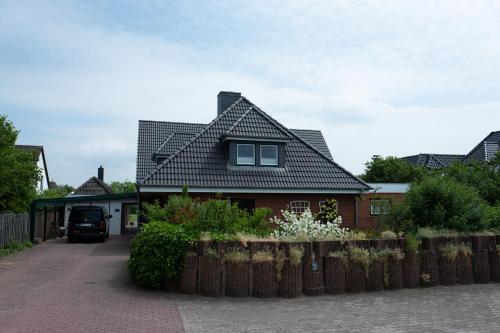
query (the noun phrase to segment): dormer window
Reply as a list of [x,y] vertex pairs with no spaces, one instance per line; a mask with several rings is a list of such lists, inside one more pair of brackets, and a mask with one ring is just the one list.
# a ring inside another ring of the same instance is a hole
[[240,165],[255,165],[255,145],[253,144],[237,144],[237,164]]
[[260,148],[260,165],[265,166],[277,166],[278,164],[278,146],[276,145],[261,145]]

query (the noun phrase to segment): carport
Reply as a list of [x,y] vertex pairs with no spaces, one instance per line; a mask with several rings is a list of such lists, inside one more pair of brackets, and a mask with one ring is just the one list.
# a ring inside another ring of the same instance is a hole
[[100,195],[76,196],[46,199],[40,199],[32,201],[30,213],[30,238],[33,242],[35,238],[39,238],[44,241],[49,238],[55,237],[55,232],[59,226],[67,226],[68,218],[72,207],[78,205],[88,205],[105,207],[108,212],[112,217],[110,219],[110,235],[117,235],[124,234],[129,226],[129,213],[133,207],[137,207],[138,200],[136,192],[131,193],[127,193]]

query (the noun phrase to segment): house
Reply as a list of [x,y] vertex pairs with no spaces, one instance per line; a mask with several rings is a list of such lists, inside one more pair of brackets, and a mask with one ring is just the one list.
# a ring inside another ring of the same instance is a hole
[[139,121],[138,134],[137,172],[136,176],[139,198],[139,202],[166,201],[169,195],[181,192],[184,185],[188,186],[190,194],[203,200],[220,193],[243,208],[268,207],[276,214],[287,207],[296,212],[302,212],[307,208],[317,213],[323,200],[333,198],[338,201],[338,210],[346,227],[354,227],[357,223],[357,196],[370,189],[369,185],[359,179],[335,162],[321,132],[316,130],[289,129],[237,92],[219,92],[217,100],[217,117],[208,124],[155,121]]
[[43,146],[29,145],[16,145],[17,148],[22,150],[27,151],[32,153],[38,167],[41,171],[41,177],[37,184],[36,190],[40,193],[47,189],[51,188],[51,183],[49,177],[44,150]]
[[64,204],[64,226],[67,226],[70,212],[73,206],[88,205],[103,207],[110,216],[110,235],[117,235],[125,233],[127,228],[131,222],[130,217],[131,209],[137,205],[137,193],[123,193],[115,194],[110,187],[104,181],[104,169],[101,165],[98,169],[98,175],[91,177],[82,184],[73,192],[65,198],[57,200],[59,204]]
[[426,167],[430,169],[436,169],[446,167],[454,162],[460,162],[468,164],[476,162],[477,163],[483,163],[491,161],[500,150],[500,130],[492,132],[480,142],[466,155],[440,154],[435,154],[423,153],[416,155],[402,157],[404,160],[413,165]]
[[70,196],[93,195],[104,195],[113,194],[111,187],[104,182],[104,169],[101,165],[98,169],[98,177],[93,176],[86,181],[77,188]]
[[358,220],[358,228],[368,230],[382,230],[383,216],[388,213],[391,205],[400,202],[404,201],[406,193],[409,190],[410,184],[406,183],[367,183],[371,186],[371,190],[361,196],[358,206],[359,207]]

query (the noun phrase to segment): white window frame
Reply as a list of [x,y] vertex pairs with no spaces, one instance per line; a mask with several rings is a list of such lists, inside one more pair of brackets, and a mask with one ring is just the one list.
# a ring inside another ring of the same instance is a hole
[[[255,165],[255,144],[246,143],[244,144],[237,144],[236,155],[236,164],[239,165]],[[253,161],[252,163],[248,163],[240,162],[239,159],[239,150],[240,146],[252,146],[253,150]]]
[[[279,152],[278,145],[260,145],[260,165],[267,166],[277,166],[279,163]],[[262,155],[262,147],[274,147],[276,152],[276,162],[274,163],[263,163],[262,160],[263,160]]]
[[370,199],[370,215],[374,215],[375,216],[380,215],[384,215],[388,214],[389,210],[390,200],[388,199],[378,198],[376,199]]
[[297,200],[295,201],[291,201],[290,204],[290,209],[293,213],[300,214],[304,213],[306,209],[310,208],[310,203],[309,201],[301,200]]

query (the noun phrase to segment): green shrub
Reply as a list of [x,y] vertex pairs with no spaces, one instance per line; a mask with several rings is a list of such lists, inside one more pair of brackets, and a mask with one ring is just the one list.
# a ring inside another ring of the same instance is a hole
[[475,231],[482,230],[488,227],[487,208],[486,204],[479,196],[474,188],[462,184],[452,179],[439,176],[432,176],[424,179],[420,182],[412,185],[410,189],[407,193],[406,199],[410,218],[417,227],[427,227],[451,229],[458,231]]
[[162,282],[167,279],[178,279],[183,271],[183,259],[187,249],[191,242],[193,237],[186,231],[184,226],[170,224],[159,221],[152,221],[145,225],[132,241],[131,248],[130,258],[128,262],[128,269],[133,281],[139,285],[154,288],[159,288]]
[[421,241],[416,238],[413,234],[406,234],[405,237],[405,249],[412,252],[418,251],[419,247],[420,247]]
[[321,207],[321,212],[317,213],[316,219],[324,223],[331,222],[335,221],[337,219],[338,205],[337,201],[334,199],[328,199],[323,203]]

